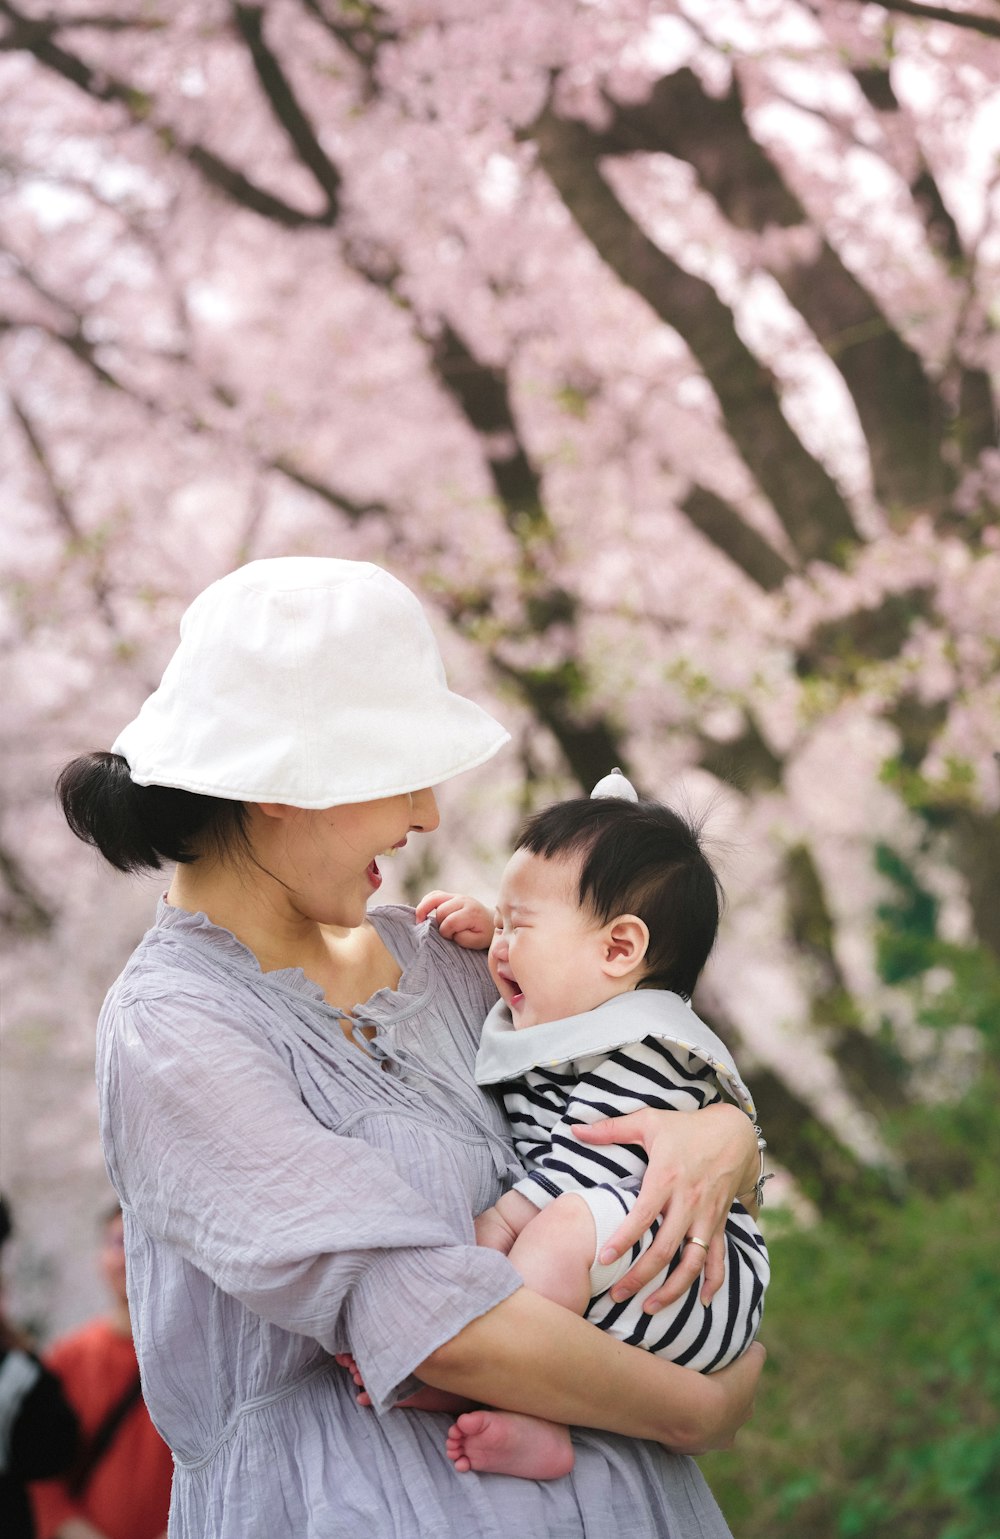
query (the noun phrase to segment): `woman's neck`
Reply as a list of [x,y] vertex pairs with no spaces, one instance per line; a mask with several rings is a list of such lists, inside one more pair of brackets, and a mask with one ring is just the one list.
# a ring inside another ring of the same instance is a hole
[[264,972],[296,967],[322,988],[327,1002],[347,1012],[382,988],[395,988],[401,971],[371,926],[365,924],[353,929],[321,924],[297,912],[279,883],[225,862],[208,862],[204,857],[189,865],[178,865],[166,897],[169,904],[192,913],[204,913],[212,923],[231,932],[253,953]]
[[233,863],[201,857],[195,862],[176,866],[166,899],[172,905],[194,913],[204,913],[212,923],[230,931],[253,952],[265,971],[304,965],[304,958],[315,955],[321,948],[320,925],[296,913],[278,883],[264,873]]

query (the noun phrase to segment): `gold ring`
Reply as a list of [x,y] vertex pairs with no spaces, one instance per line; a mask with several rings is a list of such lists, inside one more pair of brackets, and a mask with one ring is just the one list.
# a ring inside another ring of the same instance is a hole
[[706,1251],[706,1254],[709,1250],[709,1244],[700,1238],[692,1235],[687,1236],[687,1243],[694,1243]]

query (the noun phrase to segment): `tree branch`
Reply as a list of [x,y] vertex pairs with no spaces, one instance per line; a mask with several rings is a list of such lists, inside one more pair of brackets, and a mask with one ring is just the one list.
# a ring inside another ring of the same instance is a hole
[[737,740],[721,742],[702,735],[699,740],[701,749],[699,761],[704,769],[742,794],[747,796],[757,789],[774,790],[781,784],[783,763],[773,752],[761,733],[752,715],[747,713],[745,729]]
[[18,422],[45,487],[50,504],[64,530],[74,544],[83,545],[83,536],[72,510],[56,479],[40,437],[31,419],[16,395],[12,391],[9,395],[9,401],[12,412]]
[[[952,488],[955,479],[942,451],[945,412],[916,352],[900,337],[872,298],[825,240],[820,240],[815,258],[775,267],[772,274],[836,365],[853,399],[868,445],[877,495],[889,509],[920,509]],[[666,152],[693,166],[701,184],[736,227],[761,232],[771,225],[788,228],[809,223],[807,215],[747,126],[738,80],[721,99],[709,95],[694,72],[685,68],[657,82],[646,102],[633,107],[616,107],[613,125],[596,139],[603,153]]]
[[[970,464],[985,450],[995,446],[997,434],[997,405],[990,375],[985,369],[967,367],[956,359],[948,375],[954,382],[957,412],[952,434],[960,449],[961,463]],[[941,254],[953,272],[968,277],[971,263],[964,249],[957,224],[948,208],[939,186],[922,152],[918,136],[914,135],[918,158],[916,170],[909,185],[912,200],[924,223],[930,245]],[[873,64],[866,69],[856,68],[853,73],[863,93],[875,111],[881,115],[897,115],[901,111],[888,68]]]
[[236,28],[250,52],[260,85],[276,119],[287,135],[302,161],[310,170],[326,198],[326,217],[319,222],[334,224],[338,215],[341,175],[323,149],[310,120],[298,101],[279,61],[265,40],[263,29],[263,6],[238,4],[232,6]]
[[388,516],[390,510],[386,505],[378,501],[359,502],[338,491],[328,483],[310,475],[298,467],[287,457],[281,456],[264,463],[265,468],[274,470],[299,487],[315,495],[331,507],[344,514],[355,524],[372,515]]
[[706,488],[695,486],[681,504],[682,510],[694,527],[712,544],[735,564],[758,586],[766,591],[773,591],[780,587],[793,570],[783,556],[748,524],[731,505]]
[[[519,550],[519,584],[524,620],[511,636],[542,636],[555,625],[575,627],[579,617],[579,601],[567,588],[548,579],[538,560],[539,547],[551,544],[554,534],[545,509],[542,483],[518,433],[506,372],[479,361],[456,329],[445,323],[429,343],[436,374],[477,434],[505,522]],[[495,645],[488,652],[495,671],[513,684],[539,720],[551,731],[581,789],[587,790],[616,763],[626,768],[621,736],[607,719],[586,711],[589,683],[581,665],[570,659],[536,668],[511,663]],[[449,616],[465,633],[475,637],[490,609],[478,596],[452,595]]]
[[785,419],[773,379],[738,336],[731,313],[709,283],[686,272],[642,231],[618,201],[596,166],[597,143],[583,124],[559,118],[548,108],[534,127],[541,162],[579,226],[609,267],[688,343],[716,394],[731,438],[779,516],[801,561],[821,559],[840,564],[858,539],[851,515],[832,478],[804,447]]
[[901,592],[885,595],[878,606],[861,609],[817,627],[808,645],[799,649],[795,662],[796,670],[801,677],[815,676],[836,681],[842,685],[853,685],[860,670],[874,662],[890,660],[898,656],[915,622],[928,616],[932,609],[933,591],[925,586],[918,586]]
[[[11,391],[8,396],[11,409],[21,429],[46,491],[50,506],[74,547],[83,554],[86,547],[86,539],[76,520],[74,513],[57,479],[42,439],[29,415],[15,393]],[[108,586],[95,564],[91,573],[91,585],[98,608],[112,632],[118,632],[118,623],[110,602]]]
[[93,346],[86,338],[79,327],[71,331],[63,331],[54,326],[48,326],[37,320],[21,320],[12,316],[0,315],[0,331],[12,331],[30,329],[40,331],[64,347],[93,374],[96,380],[107,387],[118,390],[123,389],[119,381],[97,360]]
[[811,994],[814,1019],[822,1023],[828,1049],[856,1101],[879,1117],[904,1105],[910,1099],[906,1082],[905,1063],[899,1052],[864,1030],[834,949],[835,928],[818,868],[809,849],[803,844],[790,850],[785,862],[785,893],[790,935],[798,952],[813,972]]
[[[97,101],[122,105],[133,123],[150,123],[155,104],[151,97],[106,71],[94,69],[80,57],[53,40],[50,28],[19,12],[8,0],[0,0],[0,13],[12,22],[0,39],[0,52],[30,52],[38,62]],[[232,201],[286,227],[329,226],[335,218],[328,205],[318,216],[298,209],[255,184],[237,168],[199,142],[185,140],[171,124],[152,121],[151,125],[164,148],[178,152],[215,188]]]
[[49,35],[58,30],[90,30],[112,33],[135,31],[152,31],[163,30],[167,23],[153,14],[124,17],[111,13],[79,12],[50,12],[31,18],[31,24],[37,27],[42,34]]
[[[874,0],[880,8],[918,20],[939,22],[975,31],[985,36],[1000,38],[1000,20],[972,11],[957,11],[942,6],[918,3],[914,0]],[[858,0],[866,9],[871,0]]]
[[328,15],[320,0],[299,0],[305,10],[347,51],[363,71],[367,96],[373,94],[375,85],[375,70],[379,48],[385,43],[397,39],[398,31],[384,11],[374,4],[354,5],[352,15],[336,17]]
[[542,483],[522,444],[510,401],[506,372],[480,363],[454,326],[445,322],[428,341],[436,375],[476,432],[508,527],[524,548],[527,535],[552,533],[544,508]]
[[586,793],[613,766],[618,765],[628,775],[629,767],[621,736],[606,717],[582,714],[574,699],[586,696],[586,681],[581,669],[572,659],[553,667],[527,668],[508,663],[495,648],[490,654],[490,660],[497,673],[514,684],[539,721],[552,732],[578,785]]
[[55,917],[52,911],[37,892],[27,876],[21,864],[8,848],[0,845],[0,875],[10,896],[0,904],[0,923],[7,929],[21,935],[35,935],[51,931]]
[[[856,1198],[876,1193],[883,1198],[898,1195],[899,1179],[894,1171],[864,1165],[857,1155],[837,1137],[835,1130],[819,1118],[813,1108],[798,1095],[794,1087],[760,1063],[748,1071],[761,1124],[764,1129],[771,1152],[784,1168],[794,1172],[796,1183],[826,1213],[845,1213]],[[695,1003],[699,1013],[739,1055],[741,1035],[733,1022],[723,1016],[717,1001],[696,996]]]

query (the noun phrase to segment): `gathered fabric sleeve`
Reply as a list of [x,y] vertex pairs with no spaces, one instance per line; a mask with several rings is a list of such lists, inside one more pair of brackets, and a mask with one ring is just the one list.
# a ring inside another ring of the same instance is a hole
[[[513,1187],[541,1209],[565,1192],[602,1185],[639,1184],[646,1170],[646,1156],[642,1147],[625,1145],[587,1146],[574,1137],[571,1127],[648,1108],[663,1110],[697,1110],[722,1099],[717,1086],[700,1058],[651,1037],[608,1053],[579,1060],[571,1066],[577,1077],[536,1070],[515,1088],[506,1090],[504,1098],[519,1148],[532,1170]],[[561,1114],[547,1126],[547,1136],[526,1153],[523,1132],[538,1114],[536,1108],[550,1104],[554,1085],[562,1090]]]
[[387,1409],[417,1364],[521,1285],[507,1259],[469,1244],[407,1180],[390,1154],[358,1138],[341,1136],[309,1110],[284,1051],[241,1022],[229,1001],[192,988],[121,1004],[101,1046],[102,1128],[111,1175],[121,1196],[150,1237],[161,1240],[227,1294],[273,1326],[314,1339],[328,1351],[353,1351],[376,1409]]

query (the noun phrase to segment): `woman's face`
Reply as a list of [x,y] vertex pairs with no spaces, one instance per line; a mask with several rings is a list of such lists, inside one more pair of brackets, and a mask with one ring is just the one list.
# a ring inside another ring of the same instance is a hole
[[255,848],[260,863],[283,883],[294,908],[304,917],[319,923],[350,928],[362,923],[367,902],[383,883],[378,859],[404,847],[411,832],[431,832],[440,821],[433,789],[422,790],[367,802],[317,810],[295,808],[281,804],[261,804]]

